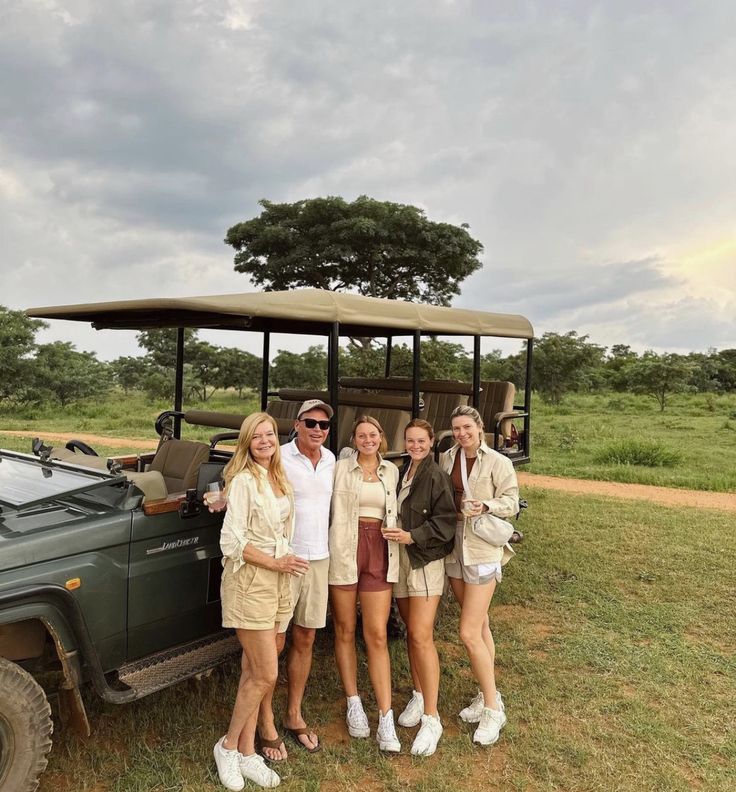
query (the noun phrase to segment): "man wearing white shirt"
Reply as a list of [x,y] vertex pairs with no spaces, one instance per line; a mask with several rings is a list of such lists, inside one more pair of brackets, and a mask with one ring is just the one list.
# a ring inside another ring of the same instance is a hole
[[[313,753],[320,748],[318,737],[306,724],[302,715],[301,706],[312,663],[312,651],[316,630],[325,626],[328,597],[328,574],[329,560],[328,535],[335,460],[334,454],[323,445],[328,436],[333,410],[329,405],[317,399],[311,399],[301,405],[295,425],[296,438],[281,448],[282,464],[294,491],[296,518],[292,543],[293,553],[309,562],[309,570],[304,576],[291,576],[291,587],[293,611],[291,644],[287,658],[288,689],[287,710],[283,723],[298,745]],[[288,622],[282,622],[279,631],[279,644],[283,646]]]

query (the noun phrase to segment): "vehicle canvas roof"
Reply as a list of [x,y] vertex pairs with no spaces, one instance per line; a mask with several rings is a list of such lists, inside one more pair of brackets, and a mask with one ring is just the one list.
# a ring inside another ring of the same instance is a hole
[[526,339],[533,338],[533,327],[524,316],[445,307],[314,289],[287,291],[253,292],[236,294],[133,300],[32,308],[25,311],[29,317],[90,322],[98,329],[147,329],[173,327],[189,327],[315,334],[327,334],[334,323],[338,321],[341,336],[404,335],[419,330],[423,333],[440,335],[491,336]]

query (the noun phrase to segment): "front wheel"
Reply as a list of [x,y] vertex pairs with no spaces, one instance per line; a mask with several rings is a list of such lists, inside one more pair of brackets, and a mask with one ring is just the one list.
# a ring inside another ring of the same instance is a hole
[[37,788],[39,777],[47,765],[47,756],[51,746],[52,723],[50,706],[43,690],[31,675],[14,663],[0,657],[0,757],[0,792],[32,792]]

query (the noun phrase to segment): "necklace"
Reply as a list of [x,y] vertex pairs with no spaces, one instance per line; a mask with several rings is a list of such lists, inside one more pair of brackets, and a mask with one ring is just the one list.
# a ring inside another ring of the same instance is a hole
[[378,466],[377,466],[371,470],[367,470],[364,466],[359,463],[359,467],[360,467],[366,481],[370,482],[375,480],[378,477],[376,476],[377,472]]

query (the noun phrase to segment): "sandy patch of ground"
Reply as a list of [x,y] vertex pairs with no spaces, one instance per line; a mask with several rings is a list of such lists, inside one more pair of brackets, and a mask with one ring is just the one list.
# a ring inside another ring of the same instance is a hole
[[736,511],[736,494],[671,488],[658,486],[563,478],[529,473],[520,471],[518,475],[520,487],[524,486],[558,490],[576,494],[591,495],[601,495],[618,498],[647,500],[669,506],[681,506],[689,508],[704,508],[728,511]]

